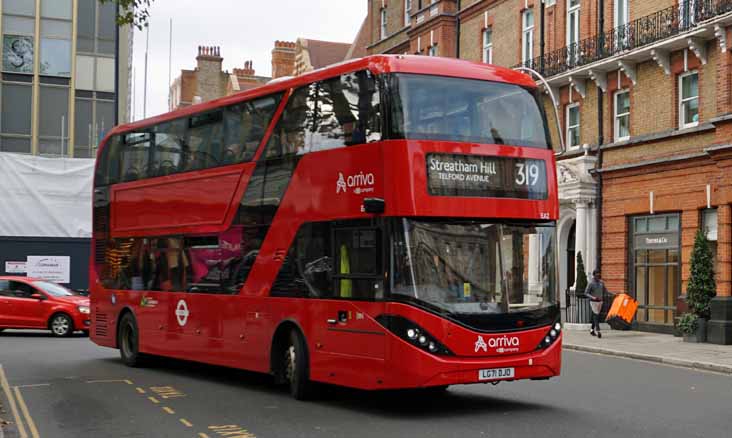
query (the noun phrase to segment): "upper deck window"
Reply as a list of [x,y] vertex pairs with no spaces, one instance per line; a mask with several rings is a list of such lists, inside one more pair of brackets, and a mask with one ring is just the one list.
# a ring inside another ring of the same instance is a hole
[[100,186],[197,170],[251,161],[278,106],[282,95],[277,94],[162,123],[112,137],[106,144],[97,166],[96,185]]
[[323,81],[309,84],[294,91],[267,145],[264,157],[269,158],[301,154],[372,142],[381,139],[381,116],[379,92],[373,75],[368,71],[359,71]]
[[466,142],[550,148],[550,142],[544,114],[535,93],[517,85],[479,80],[411,74],[393,74],[390,79],[391,111],[391,138]]

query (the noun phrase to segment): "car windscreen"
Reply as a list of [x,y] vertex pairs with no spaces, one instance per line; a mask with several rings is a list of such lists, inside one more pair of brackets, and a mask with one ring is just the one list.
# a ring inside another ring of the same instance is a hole
[[54,297],[72,296],[77,295],[70,290],[60,285],[53,283],[42,281],[37,281],[32,283],[35,287]]

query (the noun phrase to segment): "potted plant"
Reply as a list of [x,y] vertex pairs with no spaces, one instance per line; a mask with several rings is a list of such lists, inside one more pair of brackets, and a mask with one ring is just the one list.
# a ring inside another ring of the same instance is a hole
[[585,292],[588,283],[583,260],[582,253],[578,252],[576,257],[577,259],[576,282],[575,291],[576,296],[584,297]]
[[682,334],[685,342],[705,342],[706,328],[698,321],[703,321],[694,314],[687,312],[680,317],[678,324],[678,329]]
[[692,315],[695,319],[694,330],[697,342],[706,342],[706,323],[710,316],[710,303],[712,298],[716,296],[716,286],[714,275],[713,257],[709,243],[703,230],[699,229],[696,234],[690,262],[691,266],[691,272],[688,283],[686,299],[691,317],[688,313],[683,315],[679,323],[679,328],[683,333],[688,334],[682,327],[682,320],[687,330],[691,328]]

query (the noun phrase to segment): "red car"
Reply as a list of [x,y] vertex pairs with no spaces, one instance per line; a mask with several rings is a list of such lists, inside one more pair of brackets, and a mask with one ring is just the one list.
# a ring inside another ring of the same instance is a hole
[[7,328],[26,329],[41,329],[50,330],[56,337],[69,336],[75,331],[81,330],[88,334],[90,323],[90,317],[89,298],[80,295],[60,285],[39,279],[23,277],[0,276],[0,331]]

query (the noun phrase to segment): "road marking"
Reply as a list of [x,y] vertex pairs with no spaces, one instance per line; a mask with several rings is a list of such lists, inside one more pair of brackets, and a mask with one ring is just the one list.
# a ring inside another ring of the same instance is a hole
[[22,411],[31,434],[32,438],[39,438],[40,436],[33,420],[28,409],[26,404],[18,387],[14,387],[15,394],[19,404],[21,411]]
[[132,381],[125,379],[107,379],[105,380],[90,380],[85,382],[88,383],[125,383],[132,386],[133,382]]
[[0,365],[0,385],[6,394],[7,399],[8,399],[13,416],[18,427],[18,430],[21,438],[27,438],[27,433],[23,423],[18,413],[14,398],[9,386],[8,382],[3,369],[2,365]]
[[185,397],[186,395],[181,391],[171,386],[158,386],[148,388],[153,392],[160,397],[164,399],[177,398]]
[[201,438],[210,438],[207,434],[203,433],[198,433],[198,437]]
[[193,427],[193,424],[189,422],[189,421],[184,418],[179,419],[179,421],[183,424],[188,427]]
[[166,406],[165,406],[161,408],[169,414],[174,415],[175,413],[176,412],[172,409]]
[[145,394],[146,392],[143,388],[139,387],[138,388],[137,386],[136,391],[141,394]]
[[36,384],[22,385],[17,385],[18,388],[25,388],[44,387],[51,386],[51,384],[49,383],[44,383],[40,384]]
[[222,425],[220,426],[208,426],[208,429],[214,431],[217,435],[222,437],[237,438],[256,438],[256,436],[240,426],[236,425]]
[[159,404],[160,403],[159,400],[158,400],[154,397],[149,396],[148,399],[152,402],[156,404]]

